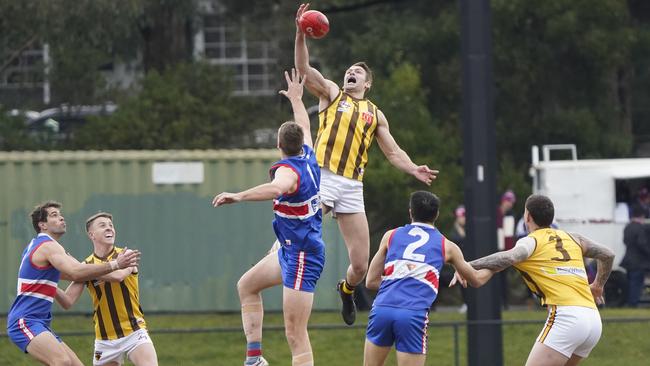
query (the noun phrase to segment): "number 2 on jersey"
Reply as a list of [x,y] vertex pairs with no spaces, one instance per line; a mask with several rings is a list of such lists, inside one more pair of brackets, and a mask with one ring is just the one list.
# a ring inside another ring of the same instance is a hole
[[421,247],[428,242],[429,238],[429,234],[425,231],[419,227],[413,227],[408,233],[410,236],[419,237],[419,239],[412,243],[408,245],[404,251],[403,258],[415,261],[421,262],[425,261],[425,254],[415,254],[414,251]]

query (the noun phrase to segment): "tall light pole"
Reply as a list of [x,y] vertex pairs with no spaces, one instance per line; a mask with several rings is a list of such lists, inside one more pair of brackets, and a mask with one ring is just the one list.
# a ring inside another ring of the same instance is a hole
[[[464,183],[465,202],[467,209],[467,235],[465,249],[467,259],[475,259],[497,251],[496,209],[496,151],[493,94],[490,0],[460,0],[461,23],[462,77],[462,107]],[[497,281],[491,281],[480,289],[469,291],[468,312],[468,360],[470,366],[503,366],[503,351],[501,325],[497,323],[501,318],[499,288]]]

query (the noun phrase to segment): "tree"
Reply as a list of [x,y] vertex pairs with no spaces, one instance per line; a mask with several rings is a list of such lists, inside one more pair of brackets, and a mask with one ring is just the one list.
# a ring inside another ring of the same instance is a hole
[[265,125],[266,120],[250,118],[249,110],[265,110],[270,121],[275,125],[279,125],[279,112],[271,108],[250,109],[251,101],[246,99],[233,96],[229,75],[223,69],[203,63],[184,63],[168,68],[162,75],[155,71],[149,72],[142,82],[141,90],[136,96],[126,95],[119,102],[120,107],[116,113],[110,116],[96,118],[79,132],[75,147],[81,149],[178,149],[239,148],[251,143],[248,139],[252,131]]

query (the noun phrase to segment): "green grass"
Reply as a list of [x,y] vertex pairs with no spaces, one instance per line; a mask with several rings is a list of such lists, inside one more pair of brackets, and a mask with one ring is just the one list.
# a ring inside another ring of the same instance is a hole
[[[202,328],[240,328],[239,314],[190,314],[184,315],[151,315],[146,317],[158,353],[160,365],[205,366],[223,365],[228,366],[242,364],[246,341],[241,331],[183,333],[157,333],[156,330]],[[589,366],[640,365],[650,360],[650,321],[629,323],[605,323],[602,338],[590,357],[581,364]],[[360,327],[339,329],[311,329],[310,334],[316,363],[320,365],[347,366],[362,365],[365,329]],[[503,313],[503,320],[539,320],[535,324],[503,325],[504,366],[523,365],[530,349],[544,322],[546,314],[543,310],[535,311],[508,311]],[[433,312],[430,316],[428,365],[454,365],[453,327],[436,326],[436,322],[464,321],[465,316],[454,312]],[[266,330],[264,334],[263,347],[265,356],[272,365],[290,365],[290,353],[282,330]],[[58,332],[78,331],[92,332],[92,319],[87,316],[56,316],[52,327]],[[0,339],[0,365],[20,366],[37,364],[18,350],[7,338]],[[64,340],[87,365],[91,365],[93,335],[63,336]],[[613,318],[650,317],[650,309],[607,309],[600,312],[603,319]],[[312,314],[310,325],[342,324],[338,313],[321,312]],[[466,329],[459,326],[460,365],[466,365]],[[266,314],[265,325],[282,326],[282,314]],[[364,325],[367,320],[367,313],[360,313],[357,322]],[[395,365],[394,351],[386,365]]]

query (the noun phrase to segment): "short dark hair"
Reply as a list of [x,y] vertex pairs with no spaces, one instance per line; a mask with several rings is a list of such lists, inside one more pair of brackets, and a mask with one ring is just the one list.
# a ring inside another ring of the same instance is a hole
[[534,222],[540,227],[550,227],[553,221],[554,217],[554,206],[551,200],[546,196],[537,194],[533,194],[526,199],[525,207],[531,216]]
[[42,203],[34,207],[33,211],[30,214],[32,221],[33,227],[37,234],[41,232],[39,225],[39,223],[47,221],[48,213],[47,209],[53,207],[59,209],[62,207],[62,204],[58,202],[51,200]]
[[434,222],[438,215],[440,200],[435,194],[427,191],[416,191],[411,194],[410,199],[410,207],[412,220],[416,222]]
[[644,209],[640,204],[636,203],[632,205],[630,212],[630,217],[635,218],[640,218],[645,217],[646,214]]
[[366,80],[372,83],[373,79],[373,73],[369,66],[364,61],[360,61],[353,64],[352,66],[358,66],[364,69],[367,75]]
[[295,156],[300,154],[304,143],[304,134],[302,129],[298,123],[291,121],[289,121],[282,124],[279,129],[278,133],[279,139],[279,147],[286,155],[291,156]]
[[113,220],[113,216],[109,213],[105,212],[100,212],[91,216],[87,219],[85,225],[87,233],[88,232],[90,227],[95,220],[101,217],[104,217],[110,219],[111,221]]

